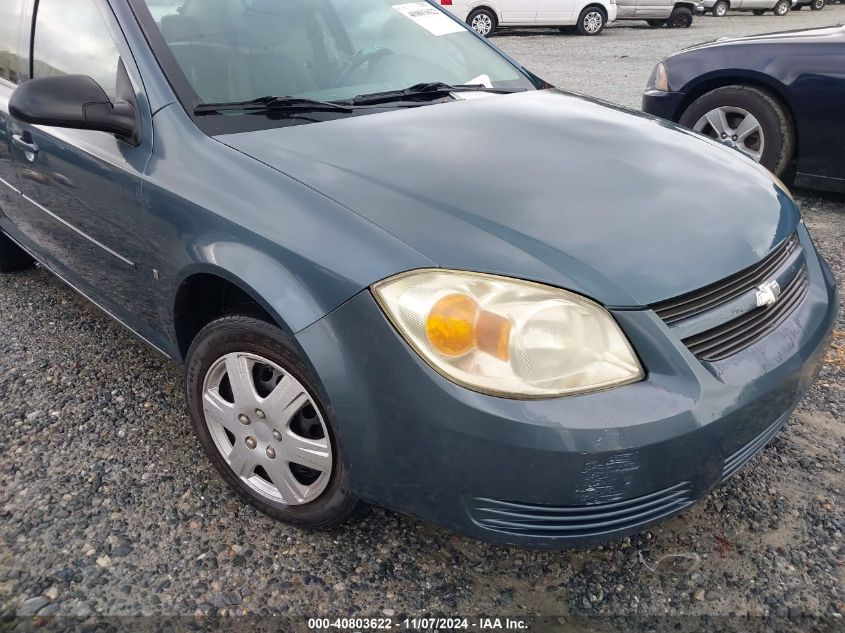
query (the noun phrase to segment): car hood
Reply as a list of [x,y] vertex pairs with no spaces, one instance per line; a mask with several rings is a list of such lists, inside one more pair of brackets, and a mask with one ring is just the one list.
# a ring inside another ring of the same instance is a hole
[[[753,264],[796,228],[799,213],[767,172],[738,153],[661,120],[555,90],[548,90],[439,104],[299,126],[220,136],[220,141],[312,187],[404,241],[442,267],[502,274],[551,284],[585,294],[612,308],[643,306],[705,286]],[[315,247],[332,245],[315,235]]]
[[739,45],[801,43],[819,43],[826,40],[839,41],[845,40],[845,26],[834,26],[778,32],[733,38],[725,37],[692,46],[682,50],[678,54],[690,51],[729,45]]

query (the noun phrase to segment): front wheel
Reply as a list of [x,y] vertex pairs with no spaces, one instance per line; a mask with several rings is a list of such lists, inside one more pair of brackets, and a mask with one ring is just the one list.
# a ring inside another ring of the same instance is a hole
[[729,7],[728,3],[723,0],[720,0],[714,5],[711,11],[713,16],[718,17],[723,17],[727,15]]
[[243,316],[227,316],[214,321],[201,330],[189,351],[186,361],[186,389],[188,406],[194,429],[206,454],[225,481],[244,499],[271,517],[303,527],[328,530],[346,520],[360,507],[360,501],[348,489],[347,478],[328,408],[321,400],[310,372],[300,358],[292,340],[279,328],[259,320]]
[[813,0],[813,1],[810,6],[812,11],[818,11],[824,9],[826,5],[826,0]]
[[576,24],[577,31],[580,35],[591,36],[598,35],[604,30],[606,23],[606,16],[603,9],[595,6],[591,6],[584,9],[579,16],[577,26]]
[[488,9],[482,8],[474,11],[470,13],[467,19],[467,23],[475,32],[484,37],[487,37],[493,34],[497,25],[497,18],[495,14]]
[[669,18],[667,23],[670,28],[689,28],[693,21],[693,13],[688,7],[676,7],[673,11]]
[[791,6],[791,2],[788,0],[779,0],[779,2],[774,6],[773,11],[774,15],[782,17],[788,14],[790,10]]
[[733,85],[715,89],[696,99],[681,115],[680,124],[719,141],[734,148],[764,166],[777,175],[783,174],[792,157],[795,145],[795,134],[791,118],[787,110],[775,97],[764,91],[750,86]]

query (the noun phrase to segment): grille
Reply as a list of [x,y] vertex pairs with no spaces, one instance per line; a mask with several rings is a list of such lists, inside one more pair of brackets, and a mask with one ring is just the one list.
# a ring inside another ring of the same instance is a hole
[[669,325],[697,315],[731,300],[769,280],[775,272],[783,265],[800,246],[797,235],[793,234],[778,247],[757,264],[723,280],[687,294],[653,305],[652,309]]
[[616,502],[583,506],[553,506],[502,501],[487,498],[467,497],[466,502],[470,516],[476,524],[484,528],[515,535],[542,537],[561,537],[572,538],[598,536],[615,531],[634,529],[678,513],[693,504],[690,482],[683,482],[669,488],[633,499]]
[[[684,330],[682,342],[702,361],[711,362],[722,360],[752,345],[776,329],[803,300],[809,288],[809,279],[798,235],[794,233],[757,264],[721,281],[698,290],[651,306],[668,326]],[[697,329],[694,318],[725,306],[734,300],[754,291],[762,284],[776,278],[780,282],[782,289],[777,302],[771,306],[751,309],[737,317],[704,331]]]
[[801,302],[806,295],[809,287],[809,281],[806,268],[804,266],[782,292],[777,303],[769,307],[756,308],[739,317],[705,332],[688,338],[682,342],[701,360],[710,362],[724,359],[750,346],[764,337],[779,326]]
[[782,416],[773,424],[756,437],[750,442],[725,460],[722,476],[722,482],[726,481],[766,446],[783,426],[789,418],[789,413]]

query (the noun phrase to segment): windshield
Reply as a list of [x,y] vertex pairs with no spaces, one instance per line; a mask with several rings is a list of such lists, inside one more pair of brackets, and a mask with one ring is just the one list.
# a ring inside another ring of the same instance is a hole
[[397,0],[144,0],[175,60],[201,103],[240,102],[267,96],[291,96],[325,101],[344,100],[360,95],[402,89],[421,83],[438,82],[454,85],[481,84],[500,89],[524,90],[535,87],[517,68],[440,9],[428,3]]

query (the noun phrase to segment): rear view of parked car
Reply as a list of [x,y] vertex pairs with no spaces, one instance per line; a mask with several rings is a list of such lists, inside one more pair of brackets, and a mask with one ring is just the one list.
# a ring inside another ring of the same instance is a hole
[[693,23],[693,17],[697,10],[701,6],[702,0],[617,0],[617,20],[645,20],[650,26],[657,27],[666,26],[670,28],[688,28]]
[[617,19],[617,0],[439,0],[440,5],[464,20],[479,34],[486,37],[492,34],[500,27],[529,27],[534,26],[559,27],[563,30],[572,27],[581,35],[599,35],[606,26]]
[[703,7],[704,11],[710,11],[714,17],[725,17],[729,11],[734,11],[753,12],[754,15],[762,15],[769,11],[780,17],[787,15],[791,8],[795,7],[799,0],[703,0]]
[[845,98],[845,76],[842,71],[845,57],[845,26],[746,37],[705,44],[679,52],[661,61],[654,69],[643,97],[643,110],[676,122],[735,148],[779,176],[790,172],[794,164],[795,185],[823,190],[845,192],[845,121],[842,115]]

